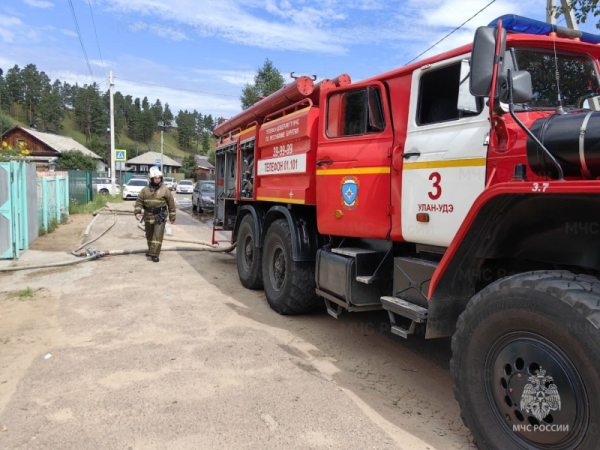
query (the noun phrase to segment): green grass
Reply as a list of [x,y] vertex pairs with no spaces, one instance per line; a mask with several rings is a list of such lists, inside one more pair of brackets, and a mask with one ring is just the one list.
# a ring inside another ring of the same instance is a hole
[[28,287],[27,289],[17,291],[16,296],[19,298],[29,298],[33,297],[33,293],[34,294],[32,289]]
[[69,210],[70,214],[90,214],[99,209],[105,206],[108,202],[113,203],[122,203],[123,201],[122,196],[96,195],[92,201],[85,204],[80,204],[72,201],[69,205]]
[[[134,140],[123,134],[117,136],[116,148],[125,149],[128,151],[127,157],[130,159],[148,151],[154,151],[160,153],[160,132],[156,131],[150,143],[145,143]],[[174,130],[164,133],[164,143],[163,145],[164,153],[170,155],[177,157],[183,157],[191,153],[179,148],[177,140],[177,132]],[[71,137],[84,146],[86,145],[86,138],[84,133],[79,130],[74,120],[67,115],[63,120],[61,134],[67,136]]]

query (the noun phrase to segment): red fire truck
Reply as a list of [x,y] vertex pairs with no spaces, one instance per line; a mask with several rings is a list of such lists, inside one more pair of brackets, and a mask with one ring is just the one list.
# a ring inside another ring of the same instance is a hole
[[280,314],[302,314],[324,303],[329,315],[382,309],[388,311],[393,333],[403,336],[422,333],[425,338],[452,337],[452,371],[463,418],[480,448],[600,448],[600,126],[599,79],[600,37],[509,14],[477,30],[473,44],[353,84],[347,75],[315,84],[311,78],[301,77],[215,128],[217,181],[214,229],[232,231],[232,242],[237,242],[237,268],[242,285],[250,289],[264,289],[269,305]]

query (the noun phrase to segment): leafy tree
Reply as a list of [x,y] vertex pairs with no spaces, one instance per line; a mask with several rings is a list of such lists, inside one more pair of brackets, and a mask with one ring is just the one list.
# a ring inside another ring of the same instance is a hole
[[185,178],[195,178],[195,173],[198,166],[195,158],[194,155],[188,155],[186,156],[185,156],[182,162],[182,169],[184,173]]
[[[13,127],[12,121],[6,115],[2,115],[0,118],[0,134],[6,133],[9,130]],[[0,141],[1,143],[1,138]]]
[[[572,0],[570,8],[573,12],[577,22],[580,23],[585,23],[588,17],[592,17],[596,18],[600,16],[600,9],[598,5],[599,0]],[[563,7],[558,7],[556,13],[557,18],[562,14],[566,12]],[[597,19],[596,28],[600,28],[600,19]]]
[[108,162],[110,159],[110,155],[108,139],[104,139],[99,136],[94,134],[91,139],[87,146],[92,151],[101,157],[104,161]]
[[246,84],[243,89],[240,99],[242,108],[246,109],[251,106],[263,97],[266,97],[283,87],[284,83],[284,79],[280,72],[274,66],[272,62],[268,59],[266,59],[262,67],[258,69],[257,73],[254,78],[254,84]]
[[94,170],[96,169],[96,160],[90,156],[84,154],[80,151],[76,150],[66,151],[61,153],[56,163],[58,167],[66,169]]

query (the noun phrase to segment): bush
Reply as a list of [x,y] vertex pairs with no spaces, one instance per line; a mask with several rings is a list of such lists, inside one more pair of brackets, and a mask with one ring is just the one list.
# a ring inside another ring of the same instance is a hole
[[97,165],[95,159],[90,156],[84,154],[80,151],[76,150],[72,150],[70,151],[62,152],[58,158],[56,163],[57,167],[64,169],[95,170]]

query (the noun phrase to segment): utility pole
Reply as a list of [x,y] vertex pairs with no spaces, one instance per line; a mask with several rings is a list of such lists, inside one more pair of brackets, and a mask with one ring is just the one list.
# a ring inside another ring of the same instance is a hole
[[109,80],[110,90],[110,148],[111,174],[111,195],[116,195],[115,168],[115,141],[114,108],[114,81],[113,72],[114,71],[110,70],[110,76]]
[[[578,25],[574,15],[571,3],[571,0],[560,0],[563,12],[568,28],[574,30],[578,30]],[[557,0],[547,0],[546,22],[551,24],[556,25],[556,17],[555,15],[557,11]]]
[[164,129],[164,121],[160,121],[159,124],[160,124],[161,132],[161,170],[165,175],[164,168],[163,160],[164,154],[164,135],[163,137]]

